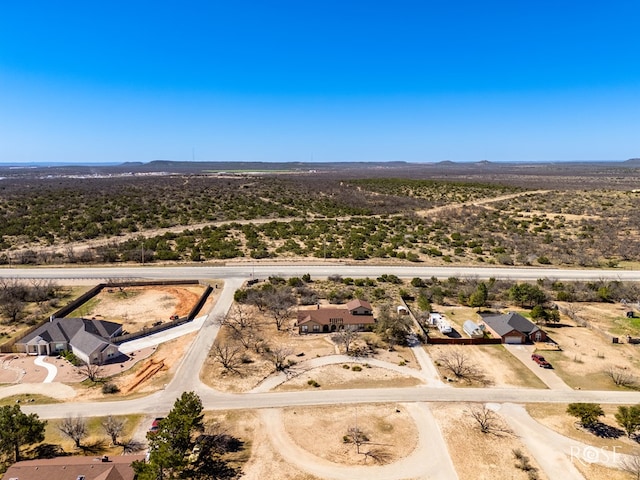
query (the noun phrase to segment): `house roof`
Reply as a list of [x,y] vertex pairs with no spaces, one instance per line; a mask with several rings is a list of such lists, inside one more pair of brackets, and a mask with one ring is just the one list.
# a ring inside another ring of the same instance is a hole
[[371,304],[367,301],[359,299],[354,299],[346,303],[346,308],[351,311],[357,308],[363,307],[369,310],[373,310]]
[[22,344],[65,343],[69,343],[75,348],[87,354],[103,350],[110,345],[109,338],[119,331],[122,326],[115,322],[101,320],[77,318],[56,318],[40,327],[24,337],[17,343]]
[[18,462],[10,466],[2,479],[7,480],[15,478],[21,480],[75,480],[83,475],[86,480],[135,480],[135,474],[131,465],[133,461],[145,459],[145,455],[132,455],[128,456],[118,456],[108,457],[108,462],[99,457],[75,456],[67,456],[48,459],[31,460]]
[[528,335],[540,329],[535,324],[526,318],[519,314],[514,312],[508,312],[507,314],[497,315],[483,316],[483,321],[495,332],[499,335],[503,336],[512,331],[515,330],[526,335]]
[[308,322],[324,325],[330,325],[332,320],[337,320],[344,325],[371,324],[376,322],[372,314],[366,315],[355,315],[351,313],[355,308],[363,307],[372,310],[369,302],[359,300],[355,300],[343,305],[334,305],[330,307],[321,307],[318,305],[312,309],[302,309],[298,310],[297,315],[298,325],[303,325]]

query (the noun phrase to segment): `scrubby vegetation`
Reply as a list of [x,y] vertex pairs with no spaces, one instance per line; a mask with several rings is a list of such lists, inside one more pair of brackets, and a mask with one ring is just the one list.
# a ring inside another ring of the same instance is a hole
[[[369,259],[411,262],[516,265],[565,265],[617,267],[621,262],[640,261],[640,195],[628,191],[600,189],[581,190],[563,189],[536,191],[524,189],[521,179],[488,177],[486,184],[470,178],[451,181],[402,178],[340,179],[330,175],[312,176],[219,177],[215,176],[175,176],[84,179],[81,183],[67,178],[16,181],[4,184],[0,196],[0,263],[10,264],[205,261],[238,258],[308,257],[365,261]],[[82,243],[89,240],[96,242],[88,249]]]

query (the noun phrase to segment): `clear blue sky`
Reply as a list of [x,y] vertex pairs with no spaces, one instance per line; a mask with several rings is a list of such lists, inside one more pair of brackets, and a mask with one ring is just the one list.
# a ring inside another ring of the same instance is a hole
[[593,1],[405,1],[181,1],[20,1],[0,1],[0,163],[47,161],[78,162],[176,160],[195,160],[318,161],[473,161],[622,160],[640,156],[640,4],[637,0]]

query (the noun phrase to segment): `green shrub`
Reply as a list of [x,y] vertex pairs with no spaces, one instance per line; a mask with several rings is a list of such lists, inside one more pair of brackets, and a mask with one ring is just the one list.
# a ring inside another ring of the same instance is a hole
[[114,394],[119,392],[120,391],[119,387],[116,384],[109,382],[102,385],[102,393],[105,394]]

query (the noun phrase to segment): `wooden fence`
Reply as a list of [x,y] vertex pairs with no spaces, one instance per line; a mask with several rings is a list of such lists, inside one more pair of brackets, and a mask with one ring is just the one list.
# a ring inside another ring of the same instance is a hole
[[614,344],[620,343],[619,337],[615,336],[593,324],[587,320],[581,317],[574,312],[564,307],[559,306],[558,310],[563,314],[568,316],[572,319],[579,325],[590,329],[602,337]]
[[435,344],[458,345],[493,345],[502,343],[502,338],[454,338],[432,337],[427,336],[428,340],[427,341],[428,344]]
[[131,281],[100,283],[53,313],[50,317],[42,319],[36,324],[25,330],[20,336],[0,344],[0,353],[15,353],[14,345],[20,340],[45,324],[53,318],[63,318],[90,300],[97,295],[105,288],[122,288],[136,286],[157,286],[184,285],[206,285],[205,291],[187,317],[183,317],[177,320],[170,321],[154,327],[150,327],[133,333],[120,336],[111,340],[117,344],[129,340],[152,334],[187,322],[193,320],[203,306],[213,289],[210,285],[198,280],[166,280],[162,281]]

